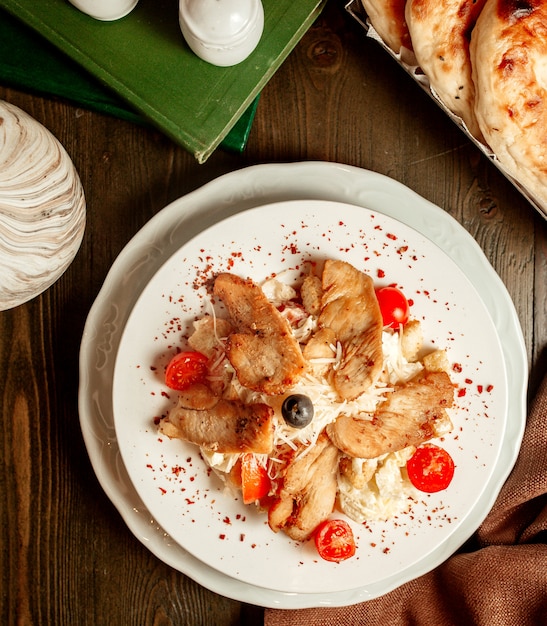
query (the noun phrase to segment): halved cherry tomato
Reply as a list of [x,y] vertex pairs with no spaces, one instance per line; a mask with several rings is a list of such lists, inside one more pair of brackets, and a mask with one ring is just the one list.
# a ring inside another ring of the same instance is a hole
[[412,457],[407,462],[407,470],[410,481],[417,489],[429,493],[433,493],[446,489],[452,480],[455,470],[454,461],[448,452],[444,449],[433,444],[425,444],[416,450]]
[[208,357],[201,353],[196,351],[186,351],[178,354],[173,357],[166,368],[165,377],[166,385],[172,389],[181,391],[187,388],[193,384],[204,380],[207,373],[207,369]]
[[249,504],[261,499],[268,495],[271,486],[271,482],[266,469],[259,461],[256,455],[251,453],[246,453],[241,456],[241,484],[243,500],[245,504]]
[[339,562],[347,559],[353,556],[356,551],[356,545],[352,530],[348,523],[344,520],[340,519],[329,519],[321,523],[316,530],[314,537],[316,547],[319,554],[324,560],[335,562]]
[[387,287],[376,289],[376,295],[382,316],[384,326],[398,329],[400,324],[404,326],[407,322],[409,317],[409,305],[407,300],[403,293],[397,287]]

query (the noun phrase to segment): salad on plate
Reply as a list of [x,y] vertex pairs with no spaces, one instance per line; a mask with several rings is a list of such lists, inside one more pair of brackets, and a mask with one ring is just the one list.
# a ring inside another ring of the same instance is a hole
[[451,415],[455,386],[451,379],[449,360],[444,348],[425,349],[421,323],[411,315],[411,304],[396,285],[378,287],[369,275],[344,260],[330,259],[312,264],[298,277],[271,276],[260,284],[231,272],[221,272],[210,278],[211,311],[195,321],[186,345],[180,345],[167,366],[164,383],[179,394],[176,406],[156,421],[161,434],[197,445],[210,471],[247,504],[263,510],[272,532],[283,532],[296,541],[313,540],[322,559],[337,562],[353,557],[356,547],[349,519],[357,523],[389,519],[407,510],[421,495],[447,489],[455,470],[454,461],[439,441],[453,429]]

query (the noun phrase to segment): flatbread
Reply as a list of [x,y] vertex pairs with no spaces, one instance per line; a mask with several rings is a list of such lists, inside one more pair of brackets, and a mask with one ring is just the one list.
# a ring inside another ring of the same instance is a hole
[[542,205],[547,206],[547,3],[543,0],[524,0],[518,3],[507,0],[488,0],[478,20],[472,35],[470,50],[476,93],[475,112],[485,139],[503,167],[516,179],[538,198]]
[[463,121],[469,133],[482,142],[482,136],[474,111],[475,90],[472,78],[469,49],[470,34],[486,0],[408,0],[406,4],[406,20],[410,34],[414,51],[418,64],[428,78],[432,90],[446,107]]
[[405,11],[406,0],[362,0],[362,4],[373,27],[383,41],[395,54],[400,55],[401,60],[410,65],[416,65],[416,59],[412,50],[412,45],[410,36],[406,22]]

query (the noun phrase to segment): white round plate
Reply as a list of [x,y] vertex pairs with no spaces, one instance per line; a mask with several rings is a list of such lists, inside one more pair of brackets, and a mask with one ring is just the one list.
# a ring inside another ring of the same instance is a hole
[[[306,163],[252,167],[223,177],[165,208],[139,232],[117,259],[90,314],[82,341],[80,407],[82,430],[98,478],[134,533],[160,558],[219,594],[259,605],[293,608],[348,605],[380,595],[440,564],[471,535],[488,512],[517,455],[525,422],[526,358],[516,314],[506,290],[472,238],[450,216],[393,180],[370,172],[334,164]],[[167,355],[181,338],[178,322],[186,323],[204,304],[191,286],[212,263],[212,271],[228,269],[259,279],[294,265],[310,256],[345,258],[388,283],[397,282],[414,301],[413,314],[423,320],[426,338],[448,349],[450,360],[463,368],[453,376],[466,395],[458,397],[454,433],[443,442],[456,459],[457,473],[452,486],[441,495],[424,497],[410,515],[382,524],[354,525],[358,541],[357,557],[337,565],[320,561],[309,544],[299,544],[269,530],[264,517],[222,492],[206,472],[196,450],[187,444],[158,437],[152,421],[169,406],[159,374]]]
[[[284,592],[315,593],[339,592],[360,587],[381,588],[385,581],[430,560],[456,534],[469,534],[465,517],[476,507],[482,508],[481,495],[495,467],[504,434],[507,414],[506,372],[497,333],[483,302],[463,272],[440,248],[413,229],[386,215],[353,205],[317,200],[298,200],[264,206],[239,213],[215,224],[186,243],[162,266],[143,291],[127,321],[119,347],[114,377],[113,406],[117,439],[125,465],[135,487],[150,513],[171,537],[200,560],[231,577],[266,588]],[[396,283],[413,302],[412,315],[422,321],[424,336],[434,345],[447,348],[449,359],[461,372],[452,376],[464,392],[453,412],[454,432],[442,445],[450,451],[459,470],[447,492],[422,498],[408,513],[386,523],[352,524],[358,547],[357,557],[337,565],[318,558],[312,543],[291,542],[284,533],[273,534],[254,506],[246,507],[224,489],[224,485],[209,474],[196,446],[159,435],[154,422],[177,404],[177,394],[167,389],[162,376],[177,347],[186,348],[193,321],[210,311],[206,285],[218,272],[229,271],[259,282],[283,272],[297,275],[311,263],[321,263],[325,258],[345,260],[377,279],[377,286]]]

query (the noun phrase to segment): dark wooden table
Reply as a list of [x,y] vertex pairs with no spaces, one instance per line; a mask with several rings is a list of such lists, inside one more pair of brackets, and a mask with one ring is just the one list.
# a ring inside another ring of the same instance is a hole
[[531,373],[530,394],[547,368],[547,223],[377,44],[366,39],[341,2],[332,1],[264,90],[245,154],[239,155],[218,151],[203,166],[159,132],[86,110],[68,103],[0,86],[0,98],[21,107],[52,131],[67,149],[81,177],[87,200],[87,227],[79,255],[59,281],[39,297],[19,307],[0,313],[1,504],[0,513],[2,536],[0,622],[4,624],[106,625],[195,624],[217,626],[262,623],[262,609],[220,597],[158,560],[133,536],[99,485],[87,455],[79,425],[77,400],[79,344],[87,315],[116,256],[139,229],[166,204],[225,173],[257,163],[317,160],[345,163],[389,175],[446,210],[473,235],[508,288],[522,324]]

